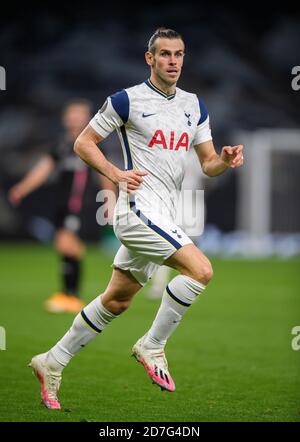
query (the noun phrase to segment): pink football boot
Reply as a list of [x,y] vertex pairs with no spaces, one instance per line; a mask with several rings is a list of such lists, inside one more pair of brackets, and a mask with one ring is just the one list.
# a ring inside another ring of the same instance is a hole
[[173,380],[168,370],[168,364],[163,350],[159,349],[158,350],[148,349],[142,344],[146,336],[141,337],[132,348],[132,356],[134,356],[138,362],[142,364],[146,370],[153,382],[154,383],[161,387],[162,390],[166,390],[171,392],[175,392],[175,385]]
[[61,374],[58,372],[51,372],[45,363],[45,353],[33,357],[29,365],[33,370],[33,372],[39,381],[41,386],[41,398],[43,403],[47,408],[52,409],[60,409],[61,407],[57,395],[60,386],[61,380]]

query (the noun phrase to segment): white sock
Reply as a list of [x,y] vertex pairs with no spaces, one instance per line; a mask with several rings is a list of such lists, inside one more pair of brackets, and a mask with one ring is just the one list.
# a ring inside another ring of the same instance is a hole
[[75,318],[71,327],[68,331],[47,354],[46,359],[47,366],[55,371],[62,371],[64,367],[68,364],[70,360],[79,350],[97,337],[97,335],[117,316],[105,309],[101,301],[101,297],[97,297],[80,312]]
[[199,294],[203,292],[206,286],[189,277],[182,275],[177,275],[167,286],[162,298],[161,304],[155,319],[144,341],[145,346],[150,349],[164,348],[168,338],[178,326],[183,315],[187,309],[193,302]]
[[152,279],[152,284],[150,288],[150,293],[155,297],[160,298],[162,297],[162,293],[164,288],[168,282],[170,277],[171,268],[167,266],[160,266],[154,275]]

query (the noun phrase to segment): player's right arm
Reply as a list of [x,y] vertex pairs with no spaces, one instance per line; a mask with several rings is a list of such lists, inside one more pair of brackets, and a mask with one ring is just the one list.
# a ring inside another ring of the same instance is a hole
[[148,173],[135,170],[122,171],[107,160],[97,145],[97,144],[101,142],[104,138],[99,134],[89,125],[88,125],[77,138],[74,145],[74,151],[82,160],[95,170],[106,177],[116,185],[120,185],[125,190],[130,193],[138,189],[142,182],[142,177]]
[[25,175],[25,177],[11,188],[8,193],[8,198],[11,204],[18,205],[26,196],[39,187],[45,182],[53,170],[55,166],[55,162],[50,155],[45,155],[47,156],[42,157],[38,163]]

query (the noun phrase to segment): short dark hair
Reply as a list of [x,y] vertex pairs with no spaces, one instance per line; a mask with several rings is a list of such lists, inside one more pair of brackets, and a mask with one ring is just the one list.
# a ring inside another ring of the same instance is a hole
[[176,39],[180,39],[184,42],[182,37],[177,31],[163,27],[159,27],[154,33],[149,40],[148,45],[148,51],[152,52],[154,55],[155,51],[155,41],[159,38]]

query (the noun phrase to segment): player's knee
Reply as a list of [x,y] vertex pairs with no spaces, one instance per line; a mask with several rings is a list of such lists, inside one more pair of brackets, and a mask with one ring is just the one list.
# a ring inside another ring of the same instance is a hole
[[85,252],[85,247],[83,243],[76,236],[75,239],[72,235],[63,232],[59,232],[56,236],[54,240],[54,245],[59,254],[64,256],[68,256],[72,257],[76,259],[81,259]]
[[73,244],[71,242],[71,246],[70,243],[69,239],[65,234],[61,233],[58,233],[56,236],[54,241],[54,245],[56,249],[61,255],[65,255],[69,253],[72,248]]
[[207,265],[205,265],[204,270],[203,276],[204,280],[204,282],[202,282],[206,285],[210,282],[213,277],[213,269],[211,264],[210,263]]
[[131,299],[126,299],[118,300],[114,299],[109,301],[105,304],[105,308],[106,308],[111,312],[116,315],[119,315],[128,309],[131,303]]
[[197,270],[194,274],[193,278],[197,281],[205,285],[207,285],[211,280],[213,276],[213,269],[211,263],[208,261],[207,263],[199,265],[199,266]]
[[131,303],[131,298],[130,300],[126,300],[118,301],[120,313],[122,313],[128,309]]

